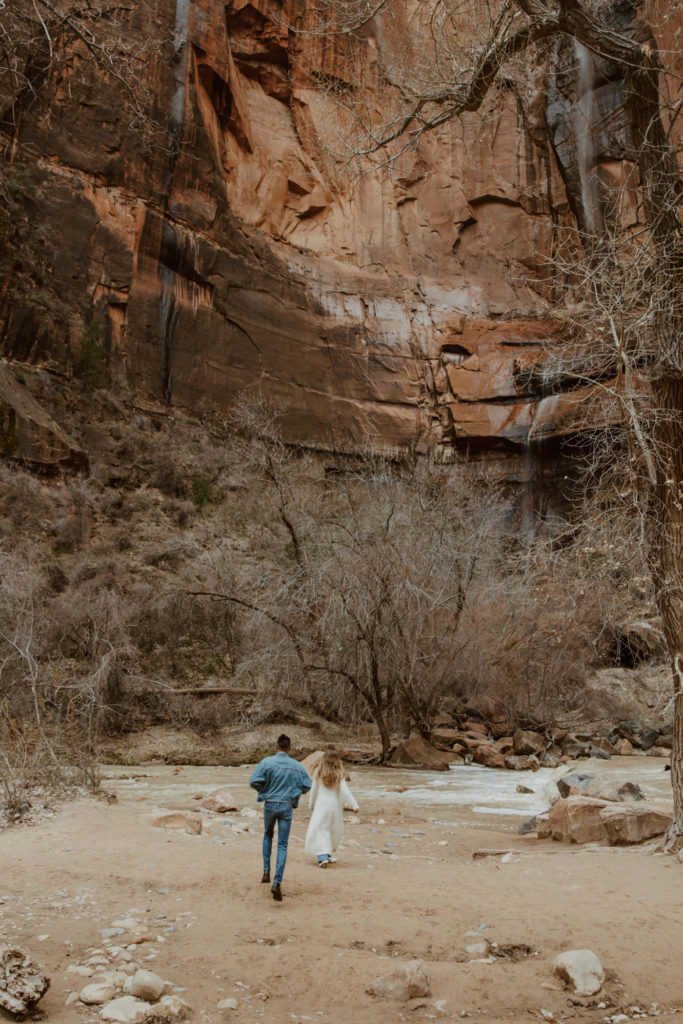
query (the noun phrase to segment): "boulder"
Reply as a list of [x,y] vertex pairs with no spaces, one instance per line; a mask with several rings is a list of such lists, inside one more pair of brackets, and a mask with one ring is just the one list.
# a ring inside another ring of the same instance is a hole
[[482,743],[473,750],[472,757],[472,761],[487,767],[502,769],[506,768],[504,755],[499,751],[490,743]]
[[308,774],[311,777],[321,760],[324,754],[324,750],[315,750],[306,756],[301,762],[302,766]]
[[548,839],[552,838],[552,828],[549,817],[549,811],[536,816],[536,823],[537,839]]
[[79,998],[81,1002],[87,1005],[100,1005],[108,1002],[114,998],[116,990],[113,984],[105,982],[95,982],[84,987],[79,994]]
[[636,844],[665,833],[672,821],[672,814],[653,805],[644,803],[605,807],[600,816],[608,840],[611,845],[627,845]]
[[544,737],[539,732],[518,729],[514,732],[513,739],[514,753],[517,755],[527,755],[540,753],[546,747],[547,743]]
[[592,779],[582,787],[584,795],[612,802],[640,801],[645,799],[644,793],[638,784],[631,781],[620,783],[614,779],[597,777]]
[[563,754],[572,759],[588,758],[589,754],[587,745],[574,740],[563,743]]
[[202,829],[202,820],[201,815],[195,812],[183,811],[166,811],[155,814],[149,818],[149,823],[155,827],[181,829],[188,833],[197,835],[201,833]]
[[504,754],[512,754],[514,749],[513,741],[511,736],[504,736],[495,741],[494,748]]
[[49,987],[50,981],[38,967],[27,952],[20,948],[5,945],[0,947],[0,1009],[16,1015],[26,1013],[36,1006]]
[[548,813],[548,819],[550,835],[554,840],[579,844],[591,842],[598,842],[604,839],[606,835],[600,813],[606,805],[606,801],[580,796],[574,796],[558,800]]
[[665,650],[665,642],[662,630],[651,622],[640,620],[630,622],[614,627],[614,637],[609,654],[615,665],[627,668],[632,668],[644,661],[662,654]]
[[152,1009],[152,1004],[129,995],[124,995],[104,1005],[100,1011],[100,1016],[103,1020],[113,1022],[117,1024],[141,1024]]
[[536,771],[540,765],[538,758],[534,755],[511,755],[505,756],[504,761],[505,768],[512,771],[529,770]]
[[671,749],[673,744],[673,723],[669,723],[661,729],[657,741],[657,746],[664,747]]
[[620,721],[616,727],[616,731],[618,735],[629,740],[632,745],[639,748],[641,744],[640,736],[643,730],[642,723],[634,719]]
[[463,712],[467,715],[482,720],[489,720],[504,714],[504,707],[503,703],[490,694],[483,693],[469,698],[468,699]]
[[554,975],[564,981],[566,985],[570,986],[575,994],[579,996],[590,996],[598,993],[605,979],[605,974],[599,959],[591,950],[583,949],[581,950],[571,950],[559,955],[554,961],[552,971]]
[[434,729],[431,733],[431,742],[438,748],[445,748],[450,750],[457,739],[458,734],[458,730],[450,727],[440,727]]
[[399,966],[376,979],[369,987],[367,991],[372,995],[388,997],[398,1001],[404,1001],[419,997],[427,997],[431,995],[430,982],[422,960],[414,960]]
[[464,709],[464,713],[472,718],[488,721],[492,719],[499,719],[503,717],[505,713],[505,703],[490,694],[483,693],[469,698],[468,699]]
[[237,803],[231,794],[226,790],[221,790],[208,796],[202,801],[201,806],[206,809],[221,813],[237,811]]
[[399,743],[395,749],[388,763],[393,766],[448,771],[449,764],[444,755],[420,736],[414,735]]
[[618,756],[627,756],[632,755],[634,747],[632,743],[626,738],[618,739],[615,745]]
[[606,737],[601,737],[597,743],[598,747],[613,756],[618,754],[616,746]]
[[471,750],[482,743],[489,742],[485,736],[479,733],[475,733],[467,731],[458,731],[456,738],[456,743],[464,746],[467,750]]
[[468,732],[480,735],[488,739],[488,727],[482,722],[470,719],[467,719],[462,726],[462,731]]
[[494,720],[490,723],[489,730],[494,739],[497,740],[507,736],[512,737],[515,730],[514,724],[506,719],[501,719],[499,720]]
[[537,832],[538,826],[538,816],[535,815],[530,818],[520,823],[517,829],[517,833],[520,835],[525,835]]
[[572,772],[557,781],[557,787],[562,798],[567,797],[571,788],[576,787],[582,790],[594,779],[594,776],[582,773]]
[[587,756],[601,760],[610,760],[612,755],[606,750],[600,746],[590,743],[587,748]]
[[641,745],[641,749],[648,751],[656,744],[659,736],[659,729],[653,728],[644,728],[640,735]]
[[124,983],[124,992],[129,995],[151,1002],[155,1002],[164,994],[165,988],[165,982],[160,976],[148,970],[143,969],[139,969]]

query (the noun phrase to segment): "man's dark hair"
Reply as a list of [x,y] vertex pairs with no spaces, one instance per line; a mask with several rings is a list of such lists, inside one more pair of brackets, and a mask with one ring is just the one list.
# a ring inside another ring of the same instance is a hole
[[285,734],[281,734],[277,740],[277,746],[280,750],[284,751],[288,751],[291,746],[291,742],[289,737]]

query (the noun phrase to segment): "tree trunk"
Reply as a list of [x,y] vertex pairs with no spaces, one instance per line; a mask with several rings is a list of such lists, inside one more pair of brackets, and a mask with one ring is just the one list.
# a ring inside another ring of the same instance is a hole
[[656,415],[655,432],[659,453],[657,472],[658,481],[651,500],[650,558],[657,602],[661,615],[673,673],[673,718],[674,728],[671,770],[674,804],[674,818],[668,837],[668,845],[675,850],[683,846],[683,500],[683,379],[670,377],[653,381]]
[[379,730],[382,748],[381,753],[381,763],[386,764],[392,752],[392,746],[390,733],[382,710],[373,708],[373,718]]
[[678,849],[683,845],[683,304],[683,227],[679,215],[682,186],[676,155],[661,117],[661,65],[654,41],[639,47],[638,61],[624,69],[627,91],[625,103],[640,176],[644,210],[657,260],[651,288],[655,308],[650,376],[654,413],[652,432],[656,448],[656,483],[651,493],[648,529],[650,565],[673,673],[673,709],[674,731],[671,768],[675,816],[668,837],[668,846]]

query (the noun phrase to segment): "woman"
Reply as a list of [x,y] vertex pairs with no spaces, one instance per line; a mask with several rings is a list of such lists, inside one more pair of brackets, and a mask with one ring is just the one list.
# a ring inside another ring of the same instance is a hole
[[336,859],[331,855],[337,848],[343,836],[343,808],[347,807],[358,813],[358,805],[345,780],[342,764],[336,752],[326,751],[313,771],[311,790],[309,794],[309,805],[313,811],[306,834],[305,845],[306,852],[316,855],[320,868],[327,868],[328,863],[335,863]]

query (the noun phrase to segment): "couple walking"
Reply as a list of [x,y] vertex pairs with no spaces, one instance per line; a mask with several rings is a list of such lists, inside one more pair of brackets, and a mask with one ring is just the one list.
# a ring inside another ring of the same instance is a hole
[[357,812],[358,806],[345,780],[341,762],[336,752],[326,751],[313,769],[311,779],[301,764],[289,755],[291,744],[289,737],[283,734],[277,739],[277,752],[259,763],[250,777],[250,786],[258,791],[258,802],[264,802],[263,870],[262,883],[270,883],[270,863],[275,826],[277,822],[278,832],[276,865],[271,892],[276,901],[282,901],[281,885],[287,856],[287,849],[293,813],[302,794],[309,792],[309,805],[313,811],[307,830],[305,842],[305,851],[316,856],[320,868],[325,868],[336,860],[332,855],[337,848],[343,835],[343,810],[346,805]]

